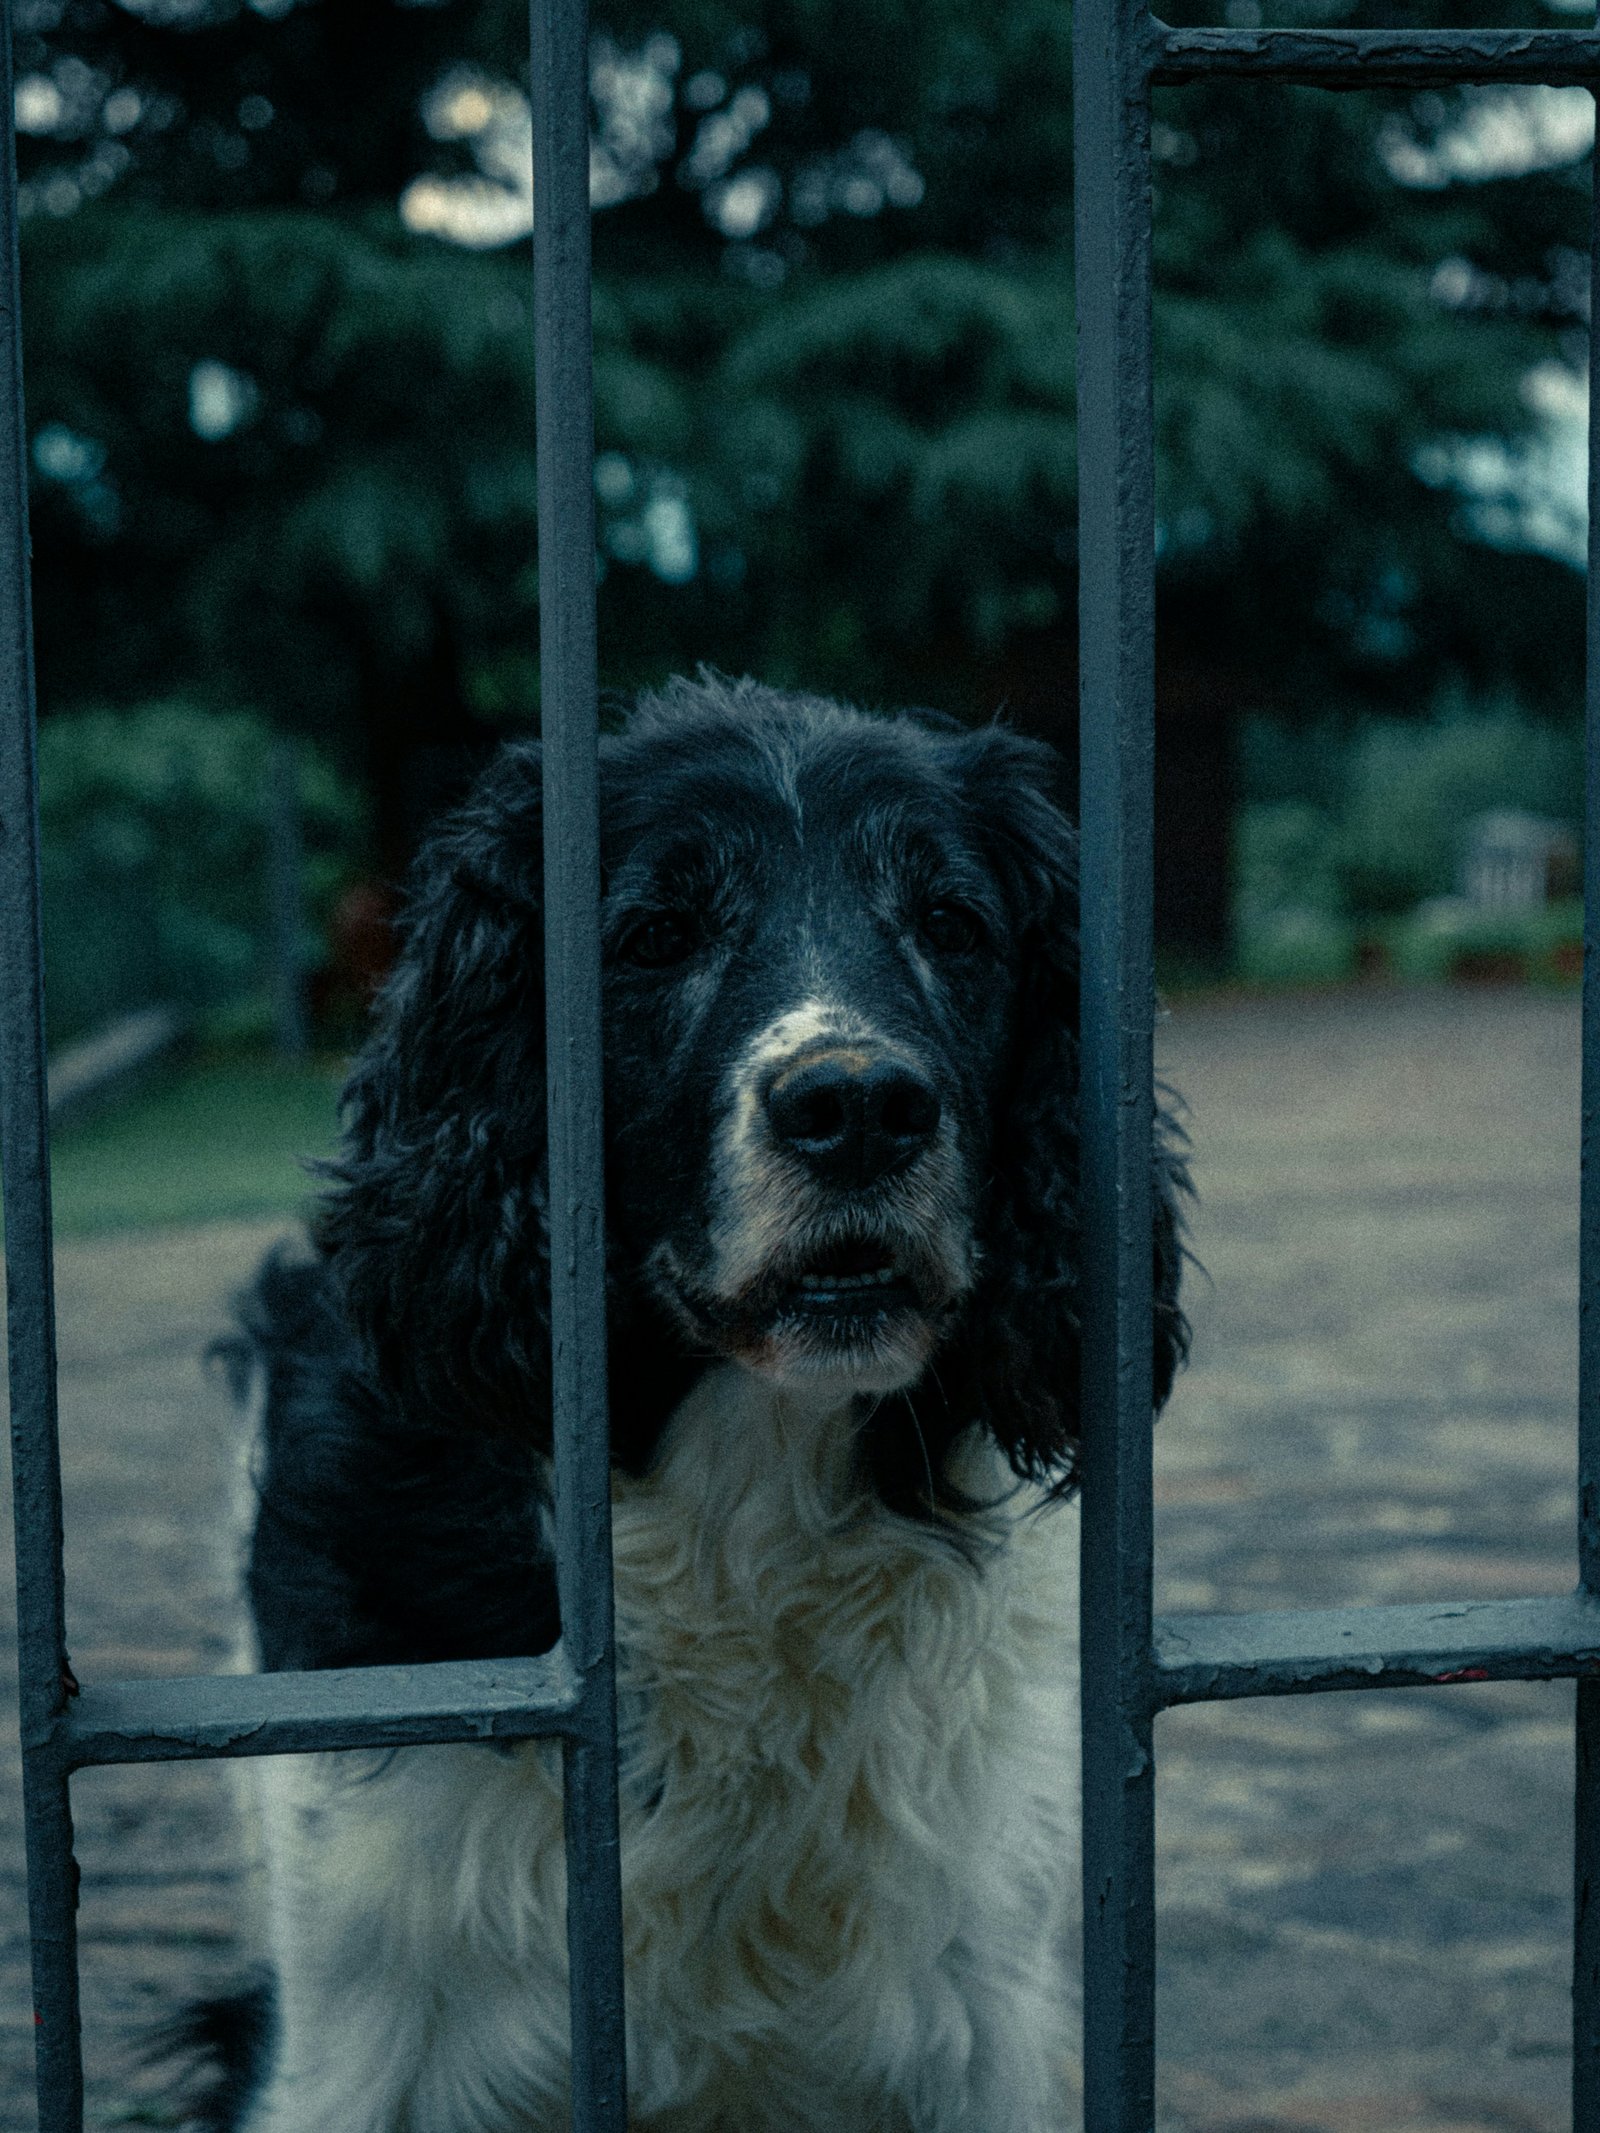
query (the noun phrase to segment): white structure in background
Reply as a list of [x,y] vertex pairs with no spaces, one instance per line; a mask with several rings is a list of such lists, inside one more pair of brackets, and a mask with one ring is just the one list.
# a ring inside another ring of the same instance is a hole
[[411,230],[440,236],[476,249],[496,248],[528,235],[533,221],[532,122],[528,98],[519,88],[467,67],[453,68],[423,102],[423,119],[433,139],[468,143],[478,169],[448,177],[431,174],[418,177],[407,188],[399,203],[401,218]]
[[[723,74],[704,68],[679,85],[682,51],[673,36],[658,31],[631,49],[599,31],[590,42],[591,135],[590,200],[598,211],[656,191],[667,163],[679,152],[679,95],[688,132],[676,177],[699,198],[708,223],[732,244],[749,244],[775,219],[784,198],[784,182],[775,167],[745,160],[773,118],[768,90],[752,82],[733,87]],[[475,170],[418,176],[404,191],[398,207],[407,227],[477,249],[495,249],[527,236],[533,221],[531,112],[527,96],[517,84],[464,64],[450,68],[423,101],[421,116],[434,139],[466,146]],[[876,128],[864,128],[839,148],[802,159],[791,175],[790,212],[796,225],[813,228],[836,214],[868,219],[887,208],[912,209],[924,198],[924,182],[903,145]],[[59,93],[53,82],[31,75],[18,85],[18,125],[46,131],[57,122]],[[786,271],[782,254],[757,249],[744,260],[747,277],[773,287]]]
[[[528,95],[515,84],[467,65],[450,69],[423,103],[423,120],[435,140],[465,142],[477,166],[476,172],[417,177],[401,196],[400,214],[408,227],[477,249],[494,249],[526,237],[533,224],[532,118]],[[591,41],[590,84],[594,110],[590,165],[590,203],[601,210],[656,188],[660,163],[673,152],[676,136],[674,113],[681,56],[676,39],[658,32],[630,51],[602,32]],[[701,132],[721,126],[716,140],[731,143],[726,161],[745,148],[769,116],[768,100],[761,90],[741,90],[728,110],[702,121]]]
[[1576,843],[1569,825],[1519,810],[1501,809],[1480,814],[1467,827],[1458,875],[1459,896],[1476,910],[1512,911],[1540,908],[1567,885],[1578,864]]
[[[1389,119],[1380,138],[1380,152],[1391,175],[1404,184],[1424,189],[1442,189],[1449,184],[1512,177],[1569,164],[1587,153],[1595,138],[1594,100],[1587,88],[1549,85],[1483,85],[1464,92],[1461,119],[1424,142],[1397,113]],[[1433,102],[1441,119],[1447,110],[1441,98],[1424,93],[1415,100],[1413,110]]]
[[[1441,436],[1417,455],[1416,472],[1431,485],[1455,489],[1474,533],[1497,546],[1545,553],[1581,567],[1587,558],[1587,372],[1553,359],[1535,367],[1525,378],[1522,392],[1535,420],[1531,433],[1513,445],[1498,437]],[[1433,190],[1570,166],[1590,152],[1595,139],[1595,100],[1582,87],[1486,85],[1463,92],[1458,121],[1429,134],[1395,113],[1380,138],[1380,152],[1391,176],[1404,185]],[[1462,257],[1443,260],[1433,276],[1433,295],[1446,309],[1463,310],[1503,300],[1507,292]],[[1442,120],[1447,106],[1426,91],[1411,107],[1424,122],[1430,100]],[[1546,0],[1556,15],[1583,13],[1585,0]],[[1573,292],[1577,309],[1587,305],[1587,261],[1574,260],[1584,285]]]

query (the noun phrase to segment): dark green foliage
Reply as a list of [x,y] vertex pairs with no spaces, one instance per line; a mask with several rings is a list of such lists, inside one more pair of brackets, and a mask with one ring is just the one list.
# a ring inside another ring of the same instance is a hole
[[[154,689],[178,665],[220,697],[269,702],[299,724],[339,724],[365,684],[430,655],[444,630],[483,627],[482,615],[527,599],[534,512],[526,304],[496,263],[405,240],[389,224],[348,229],[334,219],[286,209],[216,217],[100,209],[29,232],[30,397],[34,431],[113,441],[83,478],[36,481],[34,508],[46,621],[55,619],[51,557],[73,555],[73,625],[47,640],[47,686],[52,696]],[[228,437],[206,441],[190,425],[191,380],[199,363],[224,364],[255,387],[248,415]],[[86,594],[98,628],[83,628]]]
[[1245,802],[1234,831],[1235,945],[1244,975],[1268,981],[1322,982],[1352,974],[1361,942],[1377,945],[1385,967],[1407,978],[1447,977],[1466,953],[1516,955],[1537,975],[1575,974],[1558,952],[1581,938],[1581,902],[1561,896],[1525,907],[1478,906],[1456,894],[1469,839],[1479,818],[1506,808],[1564,827],[1577,850],[1582,788],[1582,737],[1577,725],[1534,720],[1513,701],[1470,702],[1448,692],[1425,719],[1369,718],[1351,729],[1325,719],[1296,731],[1274,721],[1249,720],[1242,731]]
[[[412,179],[475,172],[473,145],[422,116],[442,80],[524,81],[524,10],[509,0],[278,0],[259,10],[223,0],[21,0],[20,78],[55,82],[60,121],[23,142],[42,682],[47,705],[184,687],[324,732],[374,779],[384,820],[404,815],[398,759],[535,711],[536,592],[528,271],[523,245],[474,252],[404,228],[396,207]],[[621,1],[598,11],[597,73],[632,66],[633,104],[597,95],[596,130],[614,201],[595,215],[603,671],[623,686],[702,660],[861,695],[1057,719],[1070,694],[1075,572],[1069,11],[1052,0]],[[1485,533],[1449,476],[1454,441],[1524,432],[1529,367],[1581,356],[1587,183],[1581,162],[1517,180],[1401,186],[1388,166],[1450,138],[1462,97],[1351,96],[1227,83],[1161,94],[1156,123],[1162,679],[1170,706],[1264,704],[1298,716],[1423,704],[1446,677],[1555,709],[1571,700],[1581,660],[1581,583],[1569,564]],[[208,441],[190,421],[203,366],[234,403]],[[1488,0],[1452,0],[1449,21],[1506,19]],[[1302,19],[1375,19],[1307,5]]]
[[1449,674],[1565,707],[1581,673],[1580,582],[1562,561],[1489,548],[1470,536],[1469,511],[1449,482],[1432,487],[1417,471],[1430,442],[1519,435],[1530,425],[1522,381],[1534,363],[1582,361],[1587,302],[1576,248],[1586,241],[1587,164],[1517,178],[1435,187],[1398,185],[1385,165],[1384,141],[1412,142],[1441,128],[1418,117],[1468,113],[1472,97],[1346,95],[1217,84],[1162,97],[1155,141],[1158,163],[1158,410],[1170,612],[1175,630],[1201,632],[1200,600],[1212,615],[1209,651],[1221,655],[1223,635],[1248,645],[1249,700],[1293,713],[1370,704],[1412,710]]
[[[269,927],[265,805],[269,735],[258,719],[170,703],[53,718],[41,731],[39,760],[49,1021],[53,1042],[66,1041],[117,1014],[168,1001],[204,1018],[266,988]],[[349,788],[312,753],[302,749],[299,769],[308,915],[319,934],[361,848],[363,810]]]

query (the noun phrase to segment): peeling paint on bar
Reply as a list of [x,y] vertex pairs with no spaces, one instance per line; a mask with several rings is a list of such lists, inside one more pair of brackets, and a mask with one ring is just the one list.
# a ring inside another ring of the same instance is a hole
[[562,1651],[541,1658],[255,1675],[180,1678],[90,1686],[70,1705],[54,1731],[59,1751],[70,1769],[99,1764],[402,1746],[424,1742],[512,1739],[577,1731],[582,1720],[576,1682]]
[[1166,86],[1214,75],[1246,76],[1338,88],[1417,86],[1486,81],[1592,86],[1600,82],[1600,36],[1592,30],[1454,31],[1171,28],[1150,19],[1144,37],[1144,59],[1154,82]]
[[1440,1686],[1471,1681],[1600,1677],[1600,1601],[1582,1593],[1560,1598],[1162,1618],[1155,1625],[1153,1691],[1158,1706],[1246,1697],[1399,1687]]
[[[82,2104],[76,1928],[77,1875],[67,1774],[48,1745],[69,1693],[70,1669],[66,1655],[43,991],[34,702],[14,129],[0,141],[0,1166],[3,1170],[10,1412],[16,1542],[19,1706],[23,1739],[23,1793],[40,2133],[81,2133]],[[0,112],[13,112],[12,5],[0,0]]]
[[[1595,390],[1596,343],[1591,334],[1589,350],[1589,504],[1585,719],[1585,941],[1582,1018],[1578,1455],[1578,1554],[1580,1587],[1587,1595],[1600,1595],[1600,391]],[[1600,1681],[1584,1680],[1576,1694],[1574,1784],[1573,2109],[1574,2133],[1600,2133]],[[1600,302],[1600,158],[1594,158],[1591,176],[1591,313]]]

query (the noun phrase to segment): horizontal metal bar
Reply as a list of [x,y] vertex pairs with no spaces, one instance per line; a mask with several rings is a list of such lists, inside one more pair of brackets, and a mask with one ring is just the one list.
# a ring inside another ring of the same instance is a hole
[[502,1740],[586,1731],[585,1712],[568,1661],[560,1648],[542,1657],[335,1670],[121,1681],[85,1687],[56,1723],[51,1743],[67,1767],[467,1741]]
[[1600,1600],[1581,1593],[1563,1597],[1159,1618],[1154,1629],[1153,1693],[1157,1707],[1249,1697],[1515,1679],[1550,1679],[1600,1675]]
[[1600,34],[1593,30],[1344,30],[1173,28],[1152,18],[1146,56],[1151,79],[1169,85],[1211,75],[1260,76],[1333,88],[1396,85],[1436,86],[1451,82],[1517,82],[1593,86],[1600,81]]

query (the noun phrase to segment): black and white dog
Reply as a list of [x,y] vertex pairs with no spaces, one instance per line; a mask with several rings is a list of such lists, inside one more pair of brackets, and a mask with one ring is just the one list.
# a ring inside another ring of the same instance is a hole
[[[605,1011],[616,1581],[631,2118],[640,2133],[1042,2133],[1062,2125],[1069,2036],[1063,1941],[1076,1870],[1076,1542],[1069,1493],[1077,1429],[1075,834],[1051,794],[1056,759],[1008,730],[866,716],[825,701],[706,678],[650,697],[603,753]],[[261,1667],[278,1669],[537,1653],[553,1643],[539,756],[509,748],[418,861],[401,959],[346,1094],[346,1139],[309,1262],[269,1264],[247,1307],[260,1427],[248,1582]],[[552,2133],[567,2122],[567,2021],[559,1762],[546,1744],[281,1759],[255,1765],[267,1862],[271,1995],[211,2025],[242,2045],[213,2116],[241,2133]],[[1165,1122],[1154,1145],[1157,1398],[1184,1348],[1175,1199],[1184,1175]]]

